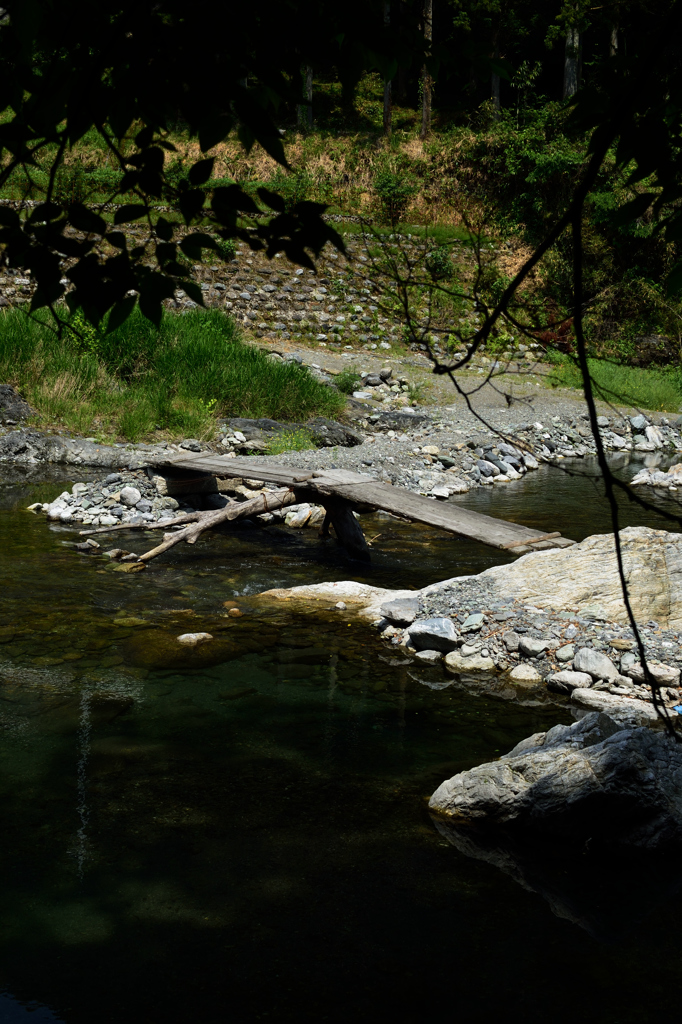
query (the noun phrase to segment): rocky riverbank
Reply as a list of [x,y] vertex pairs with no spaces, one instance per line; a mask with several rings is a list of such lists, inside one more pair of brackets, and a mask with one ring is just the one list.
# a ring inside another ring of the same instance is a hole
[[[478,575],[455,578],[412,593],[385,591],[351,582],[292,588],[263,595],[274,599],[289,598],[303,607],[343,606],[373,621],[384,640],[397,650],[440,673],[441,685],[458,684],[508,697],[568,696],[576,708],[605,711],[624,724],[634,725],[656,720],[650,687],[646,685],[633,632],[628,623],[621,594],[612,535],[597,535],[569,548],[528,554],[507,565],[493,567]],[[682,535],[640,527],[620,531],[630,595],[651,671],[660,684],[663,701],[671,710],[680,706],[680,667],[682,663]]]

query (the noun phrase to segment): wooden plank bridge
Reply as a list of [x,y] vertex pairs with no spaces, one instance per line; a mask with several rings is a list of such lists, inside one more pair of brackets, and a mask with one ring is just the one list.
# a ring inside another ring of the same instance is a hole
[[[520,554],[533,550],[571,546],[575,541],[562,537],[559,532],[546,533],[460,507],[455,503],[438,501],[376,480],[370,476],[344,470],[308,470],[265,462],[256,463],[251,458],[231,458],[210,453],[191,454],[187,453],[153,463],[160,471],[182,470],[196,475],[198,479],[213,476],[220,479],[254,478],[285,487],[292,494],[284,501],[279,491],[276,508],[294,502],[311,501],[323,506],[327,512],[322,533],[326,533],[331,522],[340,541],[353,556],[368,560],[369,550],[361,529],[352,513],[353,509],[367,512],[381,510],[406,520],[418,522],[504,550]],[[268,508],[266,493],[263,497],[263,512]],[[237,518],[230,513],[228,519]]]

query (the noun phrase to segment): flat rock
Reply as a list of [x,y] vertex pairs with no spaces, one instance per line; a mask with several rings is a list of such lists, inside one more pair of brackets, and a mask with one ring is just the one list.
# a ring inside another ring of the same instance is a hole
[[[626,624],[628,620],[623,601],[612,533],[589,536],[580,543],[567,547],[531,552],[508,564],[491,567],[475,578],[495,596],[504,601],[511,596],[518,601],[547,611],[581,611],[598,606],[608,621]],[[682,629],[682,534],[641,527],[629,527],[619,531],[630,598],[636,619],[642,623],[654,618],[662,628]],[[437,601],[440,593],[454,592],[471,577],[459,577],[429,586],[422,592]]]
[[444,617],[435,617],[429,619],[415,620],[409,628],[410,644],[418,650],[439,650],[445,652],[452,651],[456,646],[458,639],[458,634],[450,618]]
[[624,728],[606,714],[591,713],[572,725],[558,725],[546,732],[532,735],[499,760],[456,775],[442,784],[434,793],[428,806],[444,818],[480,827],[513,829],[515,833],[542,833],[575,841],[587,840],[650,849],[678,846],[682,841],[682,746],[661,732],[645,728]]
[[574,670],[589,674],[592,679],[610,681],[615,679],[620,673],[612,661],[604,654],[591,648],[584,647],[577,650],[573,659]]
[[509,674],[510,679],[517,683],[535,684],[542,682],[542,677],[535,667],[524,663],[516,666]]
[[578,688],[573,690],[571,697],[572,702],[580,707],[603,712],[625,727],[642,726],[657,720],[657,714],[652,704],[648,702],[624,696],[613,695],[605,691]]
[[[651,674],[658,683],[675,687],[679,685],[680,677],[680,669],[665,665],[648,663],[648,667]],[[624,668],[624,674],[636,682],[641,683],[645,682],[644,670],[641,664],[637,663]]]
[[574,690],[579,688],[588,690],[592,683],[592,677],[585,672],[573,671],[565,669],[553,674],[548,677],[547,681],[548,689],[561,693],[570,693]]
[[406,626],[413,623],[418,613],[418,597],[402,599],[387,602],[382,605],[380,611],[381,615],[395,625]]
[[416,652],[415,657],[424,662],[429,663],[437,663],[441,661],[443,657],[442,652],[437,650],[424,650]]
[[463,673],[473,673],[484,672],[489,673],[495,671],[495,663],[490,657],[486,657],[479,654],[474,654],[467,657],[463,656],[459,651],[453,651],[445,656],[445,666],[448,671],[454,674]]

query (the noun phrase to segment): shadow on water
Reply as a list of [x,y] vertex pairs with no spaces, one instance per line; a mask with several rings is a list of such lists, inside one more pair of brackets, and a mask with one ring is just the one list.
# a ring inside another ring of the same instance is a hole
[[[567,971],[581,964],[581,1019],[637,1022],[676,1006],[676,961],[669,955],[681,938],[674,868],[667,866],[654,886],[642,864],[598,874],[572,850],[558,866],[537,850],[532,874],[454,848],[426,814],[426,798],[445,777],[503,753],[525,736],[571,717],[560,703],[523,706],[450,688],[433,689],[407,659],[381,646],[372,630],[331,612],[309,618],[243,603],[243,619],[224,618],[223,599],[273,586],[356,576],[356,568],[310,534],[248,528],[212,538],[130,577],[100,559],[77,555],[61,543],[74,536],[22,511],[22,506],[64,486],[58,476],[12,483],[0,516],[0,794],[3,828],[0,850],[0,988],[16,997],[0,996],[0,1021],[20,1022],[24,999],[43,1004],[29,1016],[75,1024],[133,1022],[422,1019],[433,1012],[472,1021],[570,1019],[576,1007],[556,996],[566,988]],[[498,552],[376,516],[374,582],[414,586],[499,563]],[[549,516],[536,475],[515,490],[524,518]],[[212,632],[214,644],[179,654],[174,637],[187,630]],[[495,512],[512,497],[499,491],[466,496]],[[555,519],[564,499],[554,487]],[[600,887],[611,888],[594,911]],[[574,488],[570,500],[586,514]]]

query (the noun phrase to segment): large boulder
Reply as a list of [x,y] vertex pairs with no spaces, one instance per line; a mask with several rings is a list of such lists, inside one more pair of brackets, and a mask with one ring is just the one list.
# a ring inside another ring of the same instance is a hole
[[[574,546],[529,553],[508,564],[493,567],[474,577],[477,590],[485,587],[488,606],[496,600],[515,599],[542,609],[556,611],[569,610],[584,614],[598,614],[609,621],[627,623],[616,559],[613,534],[592,535]],[[626,578],[635,618],[641,623],[653,619],[663,628],[682,629],[682,533],[674,533],[642,527],[628,527],[620,532]],[[429,586],[421,594],[430,608],[459,605],[458,592],[471,589],[470,577],[460,577]]]
[[548,731],[530,736],[499,760],[462,772],[443,783],[431,797],[430,809],[457,824],[543,834],[576,842],[591,840],[595,842],[658,850],[682,843],[682,747],[664,733],[645,728],[624,729],[605,714],[593,711],[572,725],[557,725]]

